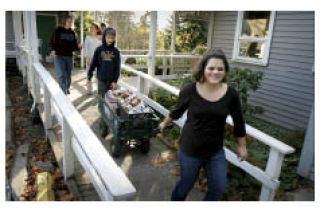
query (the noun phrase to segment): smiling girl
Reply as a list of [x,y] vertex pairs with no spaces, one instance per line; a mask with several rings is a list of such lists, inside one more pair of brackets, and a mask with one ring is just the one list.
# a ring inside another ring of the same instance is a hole
[[247,157],[245,134],[246,135],[244,119],[243,118],[239,96],[236,90],[229,86],[226,82],[227,74],[229,70],[229,65],[225,55],[221,49],[212,49],[206,53],[200,61],[197,70],[193,73],[196,81],[187,85],[181,89],[178,100],[175,107],[160,125],[161,133],[169,123],[181,117],[187,109],[187,119],[181,133],[178,155],[181,171],[181,175],[177,182],[172,194],[171,201],[184,200],[191,189],[192,189],[202,167],[204,167],[208,181],[208,192],[203,200],[221,200],[224,191],[226,186],[226,162],[225,153],[223,147],[224,132],[227,116],[230,114],[233,120],[234,126],[234,134],[238,141],[238,155],[241,160],[245,160]]

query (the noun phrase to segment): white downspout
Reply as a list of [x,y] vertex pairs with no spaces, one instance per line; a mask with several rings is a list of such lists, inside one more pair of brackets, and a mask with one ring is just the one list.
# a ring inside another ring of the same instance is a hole
[[155,62],[156,46],[157,20],[157,11],[152,11],[151,14],[151,25],[149,37],[149,49],[148,66],[148,74],[152,76],[156,75],[155,74]]
[[210,50],[212,47],[213,36],[214,24],[214,12],[210,12],[208,27],[207,42],[207,50]]
[[[170,51],[171,49],[171,55],[174,55],[175,53],[175,45],[176,29],[176,12],[174,11],[173,10],[172,26],[172,31],[171,42],[171,46]],[[174,60],[172,56],[170,59],[170,71],[171,73],[169,74],[174,74]]]
[[[80,31],[80,42],[83,46],[84,38],[84,22],[83,11],[79,12],[81,13]],[[84,68],[84,51],[82,47],[81,50],[81,60],[80,64],[81,68]]]

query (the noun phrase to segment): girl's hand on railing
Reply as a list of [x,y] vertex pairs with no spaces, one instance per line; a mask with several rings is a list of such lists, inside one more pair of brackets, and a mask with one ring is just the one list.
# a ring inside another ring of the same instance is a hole
[[162,132],[166,129],[165,128],[171,129],[173,128],[173,124],[172,123],[166,124],[164,123],[166,122],[161,122],[163,123],[160,123],[158,127],[154,129],[153,134],[154,132],[154,136],[155,135],[159,133],[164,133]]
[[164,131],[166,127],[171,128],[173,127],[173,124],[171,123],[173,120],[171,117],[167,116],[164,120],[164,121],[159,124],[160,133],[164,133],[162,132]]
[[159,125],[160,131],[160,133],[163,133],[165,128],[166,128],[166,126],[165,122],[161,122]]
[[237,150],[238,152],[238,156],[240,160],[241,161],[246,160],[248,156],[248,155],[247,151],[246,146],[241,146],[239,145]]

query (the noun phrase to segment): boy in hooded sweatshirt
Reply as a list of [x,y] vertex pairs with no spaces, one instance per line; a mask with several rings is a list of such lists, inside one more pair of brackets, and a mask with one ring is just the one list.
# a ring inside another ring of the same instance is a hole
[[[93,75],[93,71],[97,68],[98,93],[103,99],[106,92],[110,89],[117,89],[117,82],[119,77],[121,64],[120,52],[114,45],[115,43],[116,31],[112,28],[109,27],[104,30],[102,38],[102,45],[96,48],[87,74],[87,86],[92,86],[91,80]],[[99,103],[99,110],[101,106]]]

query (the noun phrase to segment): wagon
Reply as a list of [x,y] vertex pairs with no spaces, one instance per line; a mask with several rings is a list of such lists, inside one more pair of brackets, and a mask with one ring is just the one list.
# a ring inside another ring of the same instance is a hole
[[145,154],[149,152],[150,146],[150,139],[155,136],[158,131],[159,117],[153,112],[148,113],[128,114],[122,106],[119,101],[115,100],[118,109],[115,111],[111,104],[110,104],[103,98],[99,95],[99,105],[100,103],[99,111],[101,115],[100,126],[100,136],[105,137],[110,131],[113,135],[110,145],[111,149],[111,153],[113,157],[117,157],[121,155],[121,150],[124,145],[128,145],[137,147],[141,152]]

